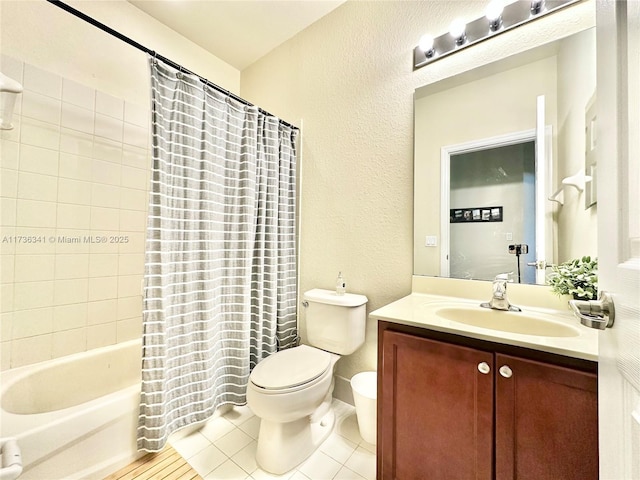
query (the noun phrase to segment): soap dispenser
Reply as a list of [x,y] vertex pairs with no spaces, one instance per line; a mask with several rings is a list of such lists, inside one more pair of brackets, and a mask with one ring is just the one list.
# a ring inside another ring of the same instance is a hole
[[346,290],[346,284],[343,276],[341,271],[340,271],[337,277],[336,282],[336,294],[340,296],[345,294]]

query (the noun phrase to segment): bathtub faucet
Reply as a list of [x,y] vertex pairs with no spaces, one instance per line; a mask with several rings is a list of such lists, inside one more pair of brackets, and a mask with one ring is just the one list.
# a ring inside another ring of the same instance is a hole
[[510,304],[507,298],[507,290],[508,274],[499,274],[494,279],[492,287],[492,299],[488,302],[483,303],[479,306],[486,308],[507,311],[522,311],[519,307]]

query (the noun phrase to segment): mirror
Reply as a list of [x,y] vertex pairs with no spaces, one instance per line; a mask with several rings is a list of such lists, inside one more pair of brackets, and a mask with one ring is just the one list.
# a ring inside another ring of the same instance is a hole
[[414,154],[414,274],[492,281],[497,274],[508,274],[514,282],[544,284],[548,266],[586,255],[596,255],[596,203],[591,193],[596,180],[585,174],[587,146],[596,144],[585,127],[595,122],[594,102],[596,74],[595,27],[473,70],[417,89],[415,93]]

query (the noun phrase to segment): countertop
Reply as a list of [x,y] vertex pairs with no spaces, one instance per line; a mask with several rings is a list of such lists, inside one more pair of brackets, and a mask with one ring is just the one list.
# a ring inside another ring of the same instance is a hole
[[[435,313],[440,308],[458,306],[482,310],[477,300],[420,293],[413,293],[370,313],[370,317],[380,320],[483,340],[498,343],[516,346],[592,361],[598,361],[598,331],[584,326],[568,311],[522,306],[522,315],[534,315],[538,318],[563,324],[575,330],[575,336],[556,337],[515,333],[469,325],[444,318]],[[517,320],[518,313],[510,313]],[[528,318],[522,318],[523,323]]]

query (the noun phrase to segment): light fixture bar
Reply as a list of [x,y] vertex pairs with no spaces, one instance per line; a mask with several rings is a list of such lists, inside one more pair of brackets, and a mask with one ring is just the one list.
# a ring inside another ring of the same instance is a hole
[[449,32],[443,34],[433,39],[433,47],[429,55],[419,46],[414,47],[414,70],[418,69],[458,51],[509,30],[559,10],[572,4],[580,2],[582,0],[520,0],[504,6],[501,17],[501,27],[494,31],[491,30],[491,21],[484,16],[468,23],[464,30],[466,37],[464,43],[458,45]]

